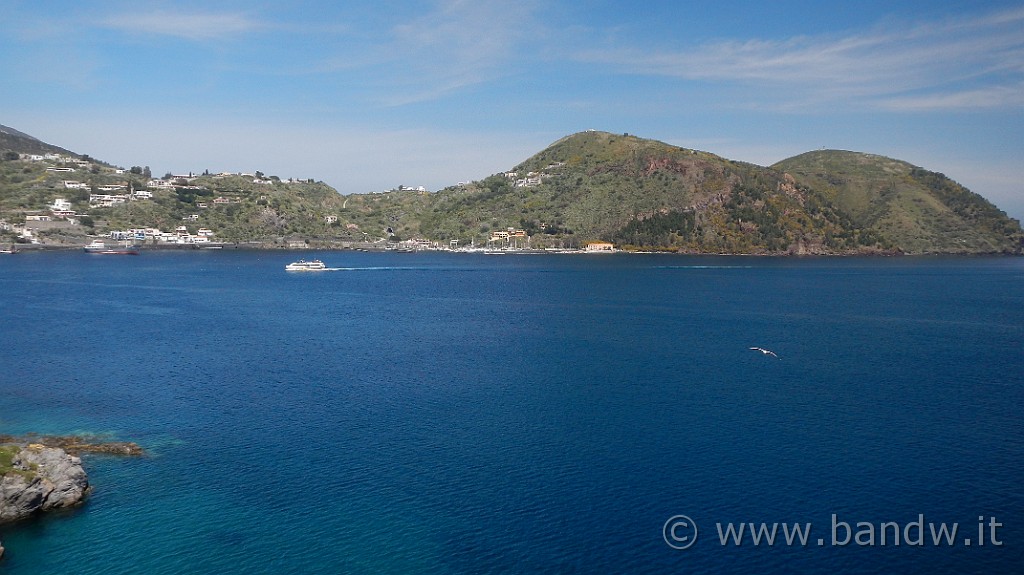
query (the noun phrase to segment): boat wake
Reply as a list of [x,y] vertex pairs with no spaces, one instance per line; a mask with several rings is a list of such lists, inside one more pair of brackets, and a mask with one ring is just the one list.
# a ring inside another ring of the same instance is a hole
[[754,266],[744,265],[676,265],[674,266],[671,265],[667,266],[655,266],[655,269],[752,269]]
[[419,267],[389,266],[371,266],[369,267],[349,267],[329,268],[325,271],[407,271],[426,270],[431,268]]

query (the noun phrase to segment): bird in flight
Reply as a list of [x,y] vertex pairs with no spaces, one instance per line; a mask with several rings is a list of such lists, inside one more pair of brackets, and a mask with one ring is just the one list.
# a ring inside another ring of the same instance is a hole
[[758,351],[766,355],[770,355],[778,359],[780,359],[777,354],[770,350],[765,349],[760,347],[750,347],[749,349],[751,350]]

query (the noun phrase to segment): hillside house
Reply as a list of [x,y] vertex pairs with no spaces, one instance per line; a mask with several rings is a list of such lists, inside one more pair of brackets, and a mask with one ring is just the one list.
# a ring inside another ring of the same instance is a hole
[[529,175],[528,177],[516,180],[515,187],[533,187],[538,186],[542,184],[542,175]]
[[59,218],[75,217],[76,213],[75,211],[71,209],[72,203],[64,198],[56,198],[50,208],[52,216]]
[[90,194],[89,202],[91,207],[111,207],[120,203],[125,203],[129,200],[127,195]]

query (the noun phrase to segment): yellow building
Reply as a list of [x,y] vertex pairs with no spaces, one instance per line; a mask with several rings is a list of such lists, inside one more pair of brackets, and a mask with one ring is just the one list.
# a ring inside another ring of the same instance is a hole
[[614,244],[607,242],[589,242],[585,247],[585,252],[615,252]]

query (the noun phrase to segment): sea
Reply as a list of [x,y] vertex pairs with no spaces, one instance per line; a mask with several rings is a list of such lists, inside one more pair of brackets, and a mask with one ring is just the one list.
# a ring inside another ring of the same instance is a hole
[[[783,258],[636,254],[569,255],[206,250],[145,252],[136,257],[49,252],[0,256],[0,433],[86,434],[140,443],[144,457],[82,456],[94,491],[83,506],[0,527],[4,574],[675,573],[1018,573],[1024,557],[1024,259],[1008,257]],[[321,258],[332,271],[287,273],[283,266],[300,258]]]

